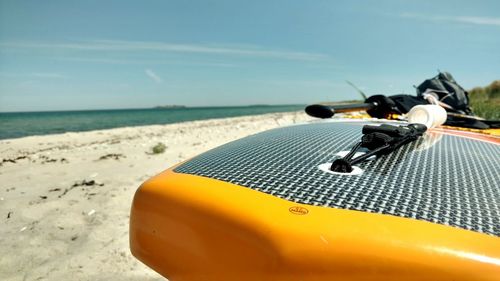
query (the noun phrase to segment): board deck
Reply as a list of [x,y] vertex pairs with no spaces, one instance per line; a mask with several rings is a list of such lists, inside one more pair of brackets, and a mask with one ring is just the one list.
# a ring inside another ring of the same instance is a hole
[[360,173],[352,175],[330,173],[320,168],[351,148],[360,139],[362,126],[374,122],[358,121],[324,121],[275,129],[241,139],[204,153],[164,172],[143,184],[135,196],[131,218],[131,250],[139,259],[172,280],[296,280],[330,280],[337,277],[346,280],[419,280],[428,278],[462,280],[496,280],[500,273],[500,150],[498,139],[474,133],[463,134],[445,129],[431,130],[418,141],[402,147],[394,153],[359,164]]

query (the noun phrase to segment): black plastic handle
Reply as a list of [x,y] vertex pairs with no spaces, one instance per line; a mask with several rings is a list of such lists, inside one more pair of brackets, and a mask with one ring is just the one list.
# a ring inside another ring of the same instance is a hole
[[360,103],[356,104],[332,105],[331,106],[327,105],[315,104],[307,106],[305,110],[307,114],[313,117],[320,118],[324,119],[333,117],[335,113],[341,113],[368,110],[372,109],[376,107],[376,103]]

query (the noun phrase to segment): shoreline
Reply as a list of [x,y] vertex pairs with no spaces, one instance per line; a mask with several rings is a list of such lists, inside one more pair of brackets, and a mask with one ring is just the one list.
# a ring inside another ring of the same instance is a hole
[[[126,127],[102,130],[37,136],[0,140],[0,183],[0,220],[3,226],[0,230],[0,279],[9,281],[20,280],[166,280],[136,260],[130,253],[128,243],[128,221],[131,202],[135,191],[143,181],[175,164],[230,141],[265,130],[312,120],[304,112],[287,112],[182,122],[173,124]],[[160,142],[166,145],[166,151],[160,154],[151,154],[151,147]]]
[[[148,131],[148,135],[151,135],[150,130],[156,129],[161,131],[171,126],[178,126],[186,125],[189,127],[193,126],[196,128],[204,125],[211,126],[219,122],[223,123],[232,122],[245,122],[249,119],[254,120],[254,119],[267,118],[272,119],[280,127],[279,118],[288,125],[292,122],[292,124],[316,119],[306,115],[303,111],[293,111],[291,112],[281,112],[239,116],[233,117],[212,118],[200,120],[184,121],[173,123],[131,126],[127,126],[112,128],[83,131],[70,131],[62,133],[35,135],[26,136],[14,138],[0,139],[0,161],[6,152],[12,148],[3,149],[2,146],[21,143],[26,145],[30,145],[36,141],[38,146],[51,145],[62,140],[64,137],[64,141],[70,141],[82,136],[98,140],[111,135],[117,138],[121,138],[120,134],[134,134],[134,131]],[[284,120],[290,116],[293,116],[291,120]]]
[[270,113],[279,113],[297,111],[303,110],[304,106],[294,105],[278,105],[276,106],[255,106],[233,107],[202,107],[184,108],[156,109],[152,108],[146,109],[93,110],[85,111],[58,111],[36,112],[14,113],[0,113],[0,121],[3,129],[0,133],[0,140],[20,138],[30,136],[37,136],[57,134],[62,134],[68,132],[83,132],[128,127],[175,124],[180,122],[199,121],[218,118],[225,118],[240,117],[265,114]]

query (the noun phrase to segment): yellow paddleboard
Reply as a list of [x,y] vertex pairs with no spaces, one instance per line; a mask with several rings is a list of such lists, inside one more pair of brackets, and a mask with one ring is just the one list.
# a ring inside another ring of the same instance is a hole
[[402,147],[393,153],[357,164],[357,173],[340,174],[321,168],[343,155],[360,139],[362,126],[373,121],[353,120],[336,121],[330,120],[275,129],[244,138],[209,151],[169,169],[145,182],[138,190],[133,201],[130,223],[130,244],[132,252],[137,258],[170,280],[407,280],[500,280],[500,142],[498,137],[474,132],[466,132],[443,128],[430,130],[420,139]]

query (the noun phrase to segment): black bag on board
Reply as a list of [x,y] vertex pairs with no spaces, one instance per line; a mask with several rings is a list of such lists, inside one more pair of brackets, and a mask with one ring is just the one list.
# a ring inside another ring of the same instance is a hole
[[416,87],[417,96],[408,95],[402,94],[385,97],[387,96],[378,95],[369,97],[365,102],[376,102],[380,105],[378,109],[372,109],[367,112],[372,116],[379,118],[384,118],[385,114],[389,112],[400,114],[409,112],[411,108],[417,105],[422,105],[429,104],[428,100],[423,97],[427,94],[434,96],[437,100],[450,106],[452,108],[445,108],[448,112],[461,114],[466,116],[461,117],[448,115],[445,125],[481,129],[496,128],[500,128],[500,121],[494,120],[486,120],[476,119],[469,105],[469,101],[468,92],[461,87],[455,80],[451,74],[447,72],[441,72],[436,76],[426,80]]
[[424,93],[430,93],[436,96],[438,100],[451,106],[454,109],[447,109],[448,111],[461,114],[472,115],[472,111],[469,105],[469,101],[468,92],[461,87],[455,80],[451,74],[447,72],[440,72],[438,75],[421,83],[416,89],[417,93],[417,97],[422,97]]

